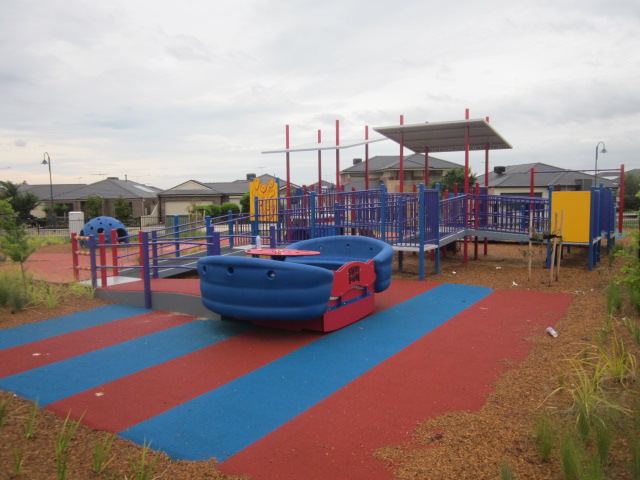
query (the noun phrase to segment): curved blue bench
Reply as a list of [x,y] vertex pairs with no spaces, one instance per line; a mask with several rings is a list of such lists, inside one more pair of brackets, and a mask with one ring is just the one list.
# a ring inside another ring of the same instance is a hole
[[373,258],[375,263],[374,268],[376,275],[374,286],[375,292],[379,293],[387,289],[391,282],[393,255],[393,249],[389,244],[373,238],[361,236],[331,236],[299,241],[286,247],[290,249],[320,251],[320,255],[287,257],[284,263],[301,264],[325,268],[331,270],[337,270],[343,265],[351,261],[358,261],[365,262]]
[[333,272],[322,268],[273,260],[244,257],[218,256],[208,256],[198,260],[197,266],[199,275],[202,300],[205,307],[223,316],[256,321],[282,320],[287,321],[305,321],[321,317],[328,307],[334,276]]

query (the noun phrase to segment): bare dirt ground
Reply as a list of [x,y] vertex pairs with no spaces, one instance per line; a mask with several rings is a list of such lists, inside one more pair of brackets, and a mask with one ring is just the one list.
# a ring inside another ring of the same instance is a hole
[[[484,286],[494,289],[532,289],[548,292],[566,292],[573,296],[573,301],[565,317],[557,326],[559,337],[532,337],[534,346],[529,356],[519,365],[507,364],[511,367],[497,382],[484,407],[474,412],[455,412],[418,424],[412,440],[404,445],[382,446],[375,454],[377,458],[386,461],[397,479],[500,479],[500,464],[509,464],[516,479],[547,479],[563,478],[558,461],[541,462],[537,452],[533,434],[535,421],[546,406],[545,399],[558,385],[558,377],[566,366],[565,358],[580,351],[585,344],[596,343],[606,315],[604,291],[611,277],[619,272],[619,261],[611,265],[606,254],[594,271],[588,271],[585,250],[576,248],[562,260],[559,280],[550,282],[549,270],[543,268],[546,252],[542,247],[534,247],[531,281],[528,272],[528,246],[515,244],[489,244],[489,255],[484,256],[480,244],[478,260],[473,260],[473,245],[469,246],[469,263],[462,263],[462,252],[442,258],[440,277],[433,275],[433,262],[425,261],[427,280]],[[4,416],[5,423],[0,432],[0,478],[56,479],[55,440],[63,428],[64,420],[42,409],[37,412],[34,434],[26,440],[24,433],[32,407],[30,403],[0,390],[0,406],[10,400]],[[112,459],[100,473],[93,473],[92,463],[95,445],[105,439],[106,433],[80,427],[70,443],[67,478],[71,480],[145,478],[132,476],[134,465],[139,464],[143,449],[116,437],[110,452]],[[70,298],[54,309],[37,308],[13,314],[4,307],[0,307],[0,329],[60,316],[104,304],[103,300]],[[222,475],[216,468],[216,462],[175,462],[160,453],[155,470],[156,478],[189,480],[246,478]],[[398,278],[417,279],[418,264],[417,257],[405,253],[404,271],[393,274]],[[624,455],[622,446],[613,445],[611,455]],[[14,475],[20,458],[23,465],[21,475]],[[57,246],[48,251],[66,248]],[[635,344],[636,357],[640,354]]]

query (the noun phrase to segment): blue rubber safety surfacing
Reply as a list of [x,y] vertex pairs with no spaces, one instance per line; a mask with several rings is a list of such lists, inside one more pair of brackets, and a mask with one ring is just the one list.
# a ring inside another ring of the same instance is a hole
[[139,307],[116,305],[109,305],[96,308],[90,311],[78,312],[71,315],[56,318],[45,321],[4,330],[0,330],[0,349],[5,349],[83,329],[118,320],[125,318],[148,313],[149,310]]
[[67,397],[183,355],[187,354],[244,332],[252,328],[249,324],[241,323],[221,322],[209,320],[195,320],[190,322],[58,362],[47,365],[0,379],[0,388],[13,392],[25,398],[38,402],[41,407]]
[[215,457],[222,462],[324,399],[388,358],[402,350],[454,316],[491,293],[487,288],[462,285],[441,285],[420,295],[323,337],[312,343],[238,379],[121,432],[121,436],[140,444],[151,442],[154,449],[160,449],[175,459],[200,460]]

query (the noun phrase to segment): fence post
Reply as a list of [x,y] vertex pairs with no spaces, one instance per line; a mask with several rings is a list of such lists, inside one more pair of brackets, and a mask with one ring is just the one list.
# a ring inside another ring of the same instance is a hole
[[157,231],[153,230],[151,233],[151,237],[152,259],[153,267],[152,272],[153,278],[159,278],[158,259],[159,257],[158,252]]
[[212,228],[211,230],[210,237],[211,247],[208,253],[210,255],[221,255],[221,234]]
[[230,210],[227,215],[228,217],[228,227],[229,245],[232,250],[234,247],[234,232],[233,223],[231,215],[231,214]]
[[435,262],[435,273],[436,275],[440,274],[440,235],[441,203],[442,201],[440,193],[440,184],[437,182],[436,187],[437,194],[436,197],[435,220],[434,224],[436,237],[436,249],[434,258]]
[[311,191],[310,196],[310,206],[309,204],[310,210],[310,235],[311,239],[316,238],[316,203],[317,197],[315,191]]
[[176,258],[180,258],[180,253],[179,232],[179,216],[174,214],[173,219],[174,224],[173,227],[174,232],[175,248],[175,254]]
[[270,244],[270,248],[274,249],[277,248],[276,227],[272,225],[269,228]]
[[144,307],[147,309],[152,309],[151,289],[149,262],[149,239],[148,232],[139,231],[140,245],[140,258],[142,266],[141,272],[141,276],[143,280],[144,290]]
[[337,233],[341,231],[340,223],[341,224],[342,222],[342,217],[339,209],[340,205],[337,201],[334,204],[334,226],[336,230],[336,234],[340,235],[343,233]]
[[72,232],[71,236],[72,252],[72,263],[74,272],[74,276],[75,282],[79,282],[79,273],[78,268],[79,264],[78,253],[78,246],[77,233]]
[[386,228],[387,192],[385,184],[380,184],[380,199],[381,211],[380,216],[381,214],[380,222],[381,220],[381,240],[386,243]]
[[117,253],[119,248],[117,246],[118,242],[117,231],[113,229],[110,232],[111,253],[113,269],[113,275],[118,276],[119,274]]
[[97,268],[95,254],[96,256],[96,239],[94,235],[90,235],[88,243],[89,243],[90,263],[91,280],[92,288],[95,289],[97,288]]
[[254,196],[254,215],[252,225],[252,236],[255,237],[259,235],[259,209],[260,205],[258,196]]
[[424,279],[424,255],[425,233],[425,187],[423,183],[418,186],[419,190],[419,256],[420,254],[419,263],[419,278],[422,282]]
[[100,268],[101,278],[101,283],[102,287],[107,287],[107,273],[106,250],[106,236],[104,232],[103,232],[98,235],[99,241]]

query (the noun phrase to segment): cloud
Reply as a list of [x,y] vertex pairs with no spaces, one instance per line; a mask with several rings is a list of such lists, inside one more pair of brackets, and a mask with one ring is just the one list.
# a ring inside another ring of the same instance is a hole
[[[145,176],[146,182],[168,188],[192,177],[203,181],[232,180],[258,168],[284,175],[284,159],[259,152],[284,145],[284,125],[290,125],[292,144],[315,142],[319,128],[324,138],[334,138],[337,118],[344,138],[364,137],[364,127],[397,124],[402,113],[407,123],[461,119],[468,107],[473,118],[490,116],[493,124],[515,147],[513,151],[493,153],[491,159],[509,165],[544,159],[589,168],[594,142],[607,138],[608,162],[636,162],[640,99],[635,87],[640,73],[640,8],[634,0],[615,2],[603,9],[597,0],[558,2],[544,1],[525,4],[496,0],[439,4],[409,0],[390,5],[379,0],[325,1],[248,0],[244,2],[192,0],[185,5],[159,0],[96,2],[26,0],[22,2],[4,2],[0,28],[0,154],[11,166],[12,180],[47,183],[36,161],[46,150],[53,156],[54,182],[105,171],[114,176]],[[308,156],[296,155],[291,175],[300,183],[315,181],[314,152]],[[397,145],[380,143],[371,152],[397,153]],[[344,158],[363,155],[356,149],[342,153]],[[327,161],[326,176],[336,176]]]

